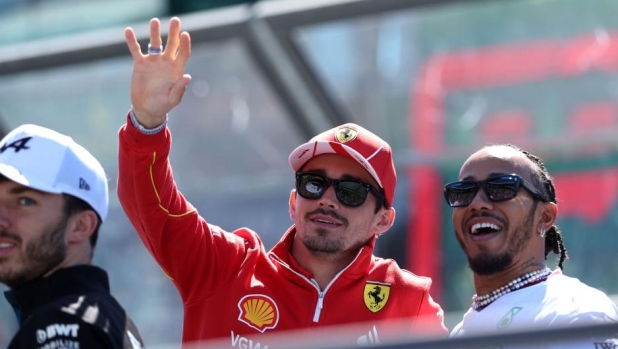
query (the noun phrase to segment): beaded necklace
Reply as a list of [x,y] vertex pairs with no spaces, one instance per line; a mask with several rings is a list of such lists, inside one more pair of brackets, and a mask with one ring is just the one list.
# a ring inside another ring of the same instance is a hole
[[472,303],[471,307],[475,310],[483,308],[504,295],[511,292],[533,284],[545,281],[551,273],[551,269],[546,268],[530,272],[519,277],[513,280],[507,284],[482,296],[478,296],[475,294],[472,298]]

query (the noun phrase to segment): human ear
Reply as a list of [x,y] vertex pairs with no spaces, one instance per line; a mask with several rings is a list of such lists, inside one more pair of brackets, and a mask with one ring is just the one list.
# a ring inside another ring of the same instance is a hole
[[545,231],[549,230],[554,224],[557,218],[558,210],[557,204],[553,203],[554,202],[550,202],[542,205],[541,209],[540,224],[541,229]]
[[94,232],[98,224],[98,216],[94,211],[90,210],[84,210],[73,214],[69,217],[67,225],[67,238],[69,243],[79,243],[90,238],[90,237]]
[[390,229],[394,223],[395,218],[396,214],[394,207],[389,207],[391,208],[383,209],[379,214],[379,219],[376,225],[377,233],[375,234],[380,235],[384,233]]
[[290,219],[293,221],[295,221],[296,213],[296,191],[294,188],[292,191],[291,189],[289,200],[289,211]]

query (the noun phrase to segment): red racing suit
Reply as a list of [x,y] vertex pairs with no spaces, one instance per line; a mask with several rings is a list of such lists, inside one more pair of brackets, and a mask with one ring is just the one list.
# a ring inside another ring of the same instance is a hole
[[273,348],[266,337],[252,336],[286,330],[323,328],[327,326],[355,323],[365,323],[355,332],[349,333],[349,343],[375,343],[388,338],[389,329],[379,324],[384,320],[405,319],[410,333],[447,335],[442,309],[429,295],[431,280],[399,268],[395,261],[372,256],[375,237],[361,249],[354,261],[338,274],[324,290],[320,290],[310,273],[299,266],[290,253],[295,230],[293,225],[270,251],[266,251],[258,235],[245,227],[229,233],[207,222],[183,196],[175,184],[168,157],[171,146],[171,134],[168,128],[153,135],[143,134],[128,121],[119,131],[119,168],[117,192],[122,206],[146,247],[178,289],[184,308],[183,343],[227,337],[230,347],[247,347],[248,342],[255,348]]

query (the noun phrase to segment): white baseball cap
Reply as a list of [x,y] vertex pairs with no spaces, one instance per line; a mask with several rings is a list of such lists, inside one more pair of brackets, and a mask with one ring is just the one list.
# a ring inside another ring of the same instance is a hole
[[0,173],[9,179],[22,185],[45,192],[57,194],[63,193],[74,196],[88,203],[99,215],[103,222],[107,216],[109,199],[107,177],[101,164],[89,152],[70,137],[47,128],[31,124],[25,124],[14,129],[0,141]]

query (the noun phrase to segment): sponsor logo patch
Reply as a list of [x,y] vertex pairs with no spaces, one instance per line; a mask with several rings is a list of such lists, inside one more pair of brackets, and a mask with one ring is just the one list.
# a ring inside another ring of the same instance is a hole
[[31,137],[24,137],[9,144],[5,144],[0,147],[0,153],[4,153],[7,149],[12,148],[14,149],[15,153],[17,153],[21,150],[26,149],[30,149],[27,145],[28,141],[33,138]]
[[603,342],[593,342],[594,346],[595,349],[617,349],[618,347],[618,339],[614,340],[610,340]]
[[44,329],[40,329],[36,331],[36,338],[38,343],[43,343],[48,340],[52,339],[57,336],[77,338],[78,336],[79,324],[51,324]]
[[353,140],[357,137],[358,133],[355,129],[348,127],[345,127],[338,129],[335,134],[335,139],[341,143],[346,143]]
[[510,326],[516,314],[520,312],[523,308],[524,307],[515,306],[517,307],[514,307],[506,314],[501,318],[497,325],[497,329],[502,329],[506,328]]
[[372,329],[373,330],[368,331],[367,335],[360,336],[357,340],[357,344],[361,346],[370,346],[372,345],[381,344],[380,340],[379,339],[377,329],[375,325],[374,325]]
[[231,331],[231,344],[233,348],[246,349],[269,349],[269,346],[259,342],[255,342],[251,339],[238,335]]
[[269,329],[273,329],[277,326],[279,318],[279,312],[276,303],[269,296],[258,294],[251,294],[243,297],[238,303],[238,307],[240,311],[238,320],[263,333],[264,332]]
[[390,290],[390,284],[369,281],[368,280],[364,288],[364,300],[365,304],[369,310],[375,313],[381,310],[387,303],[389,298]]

